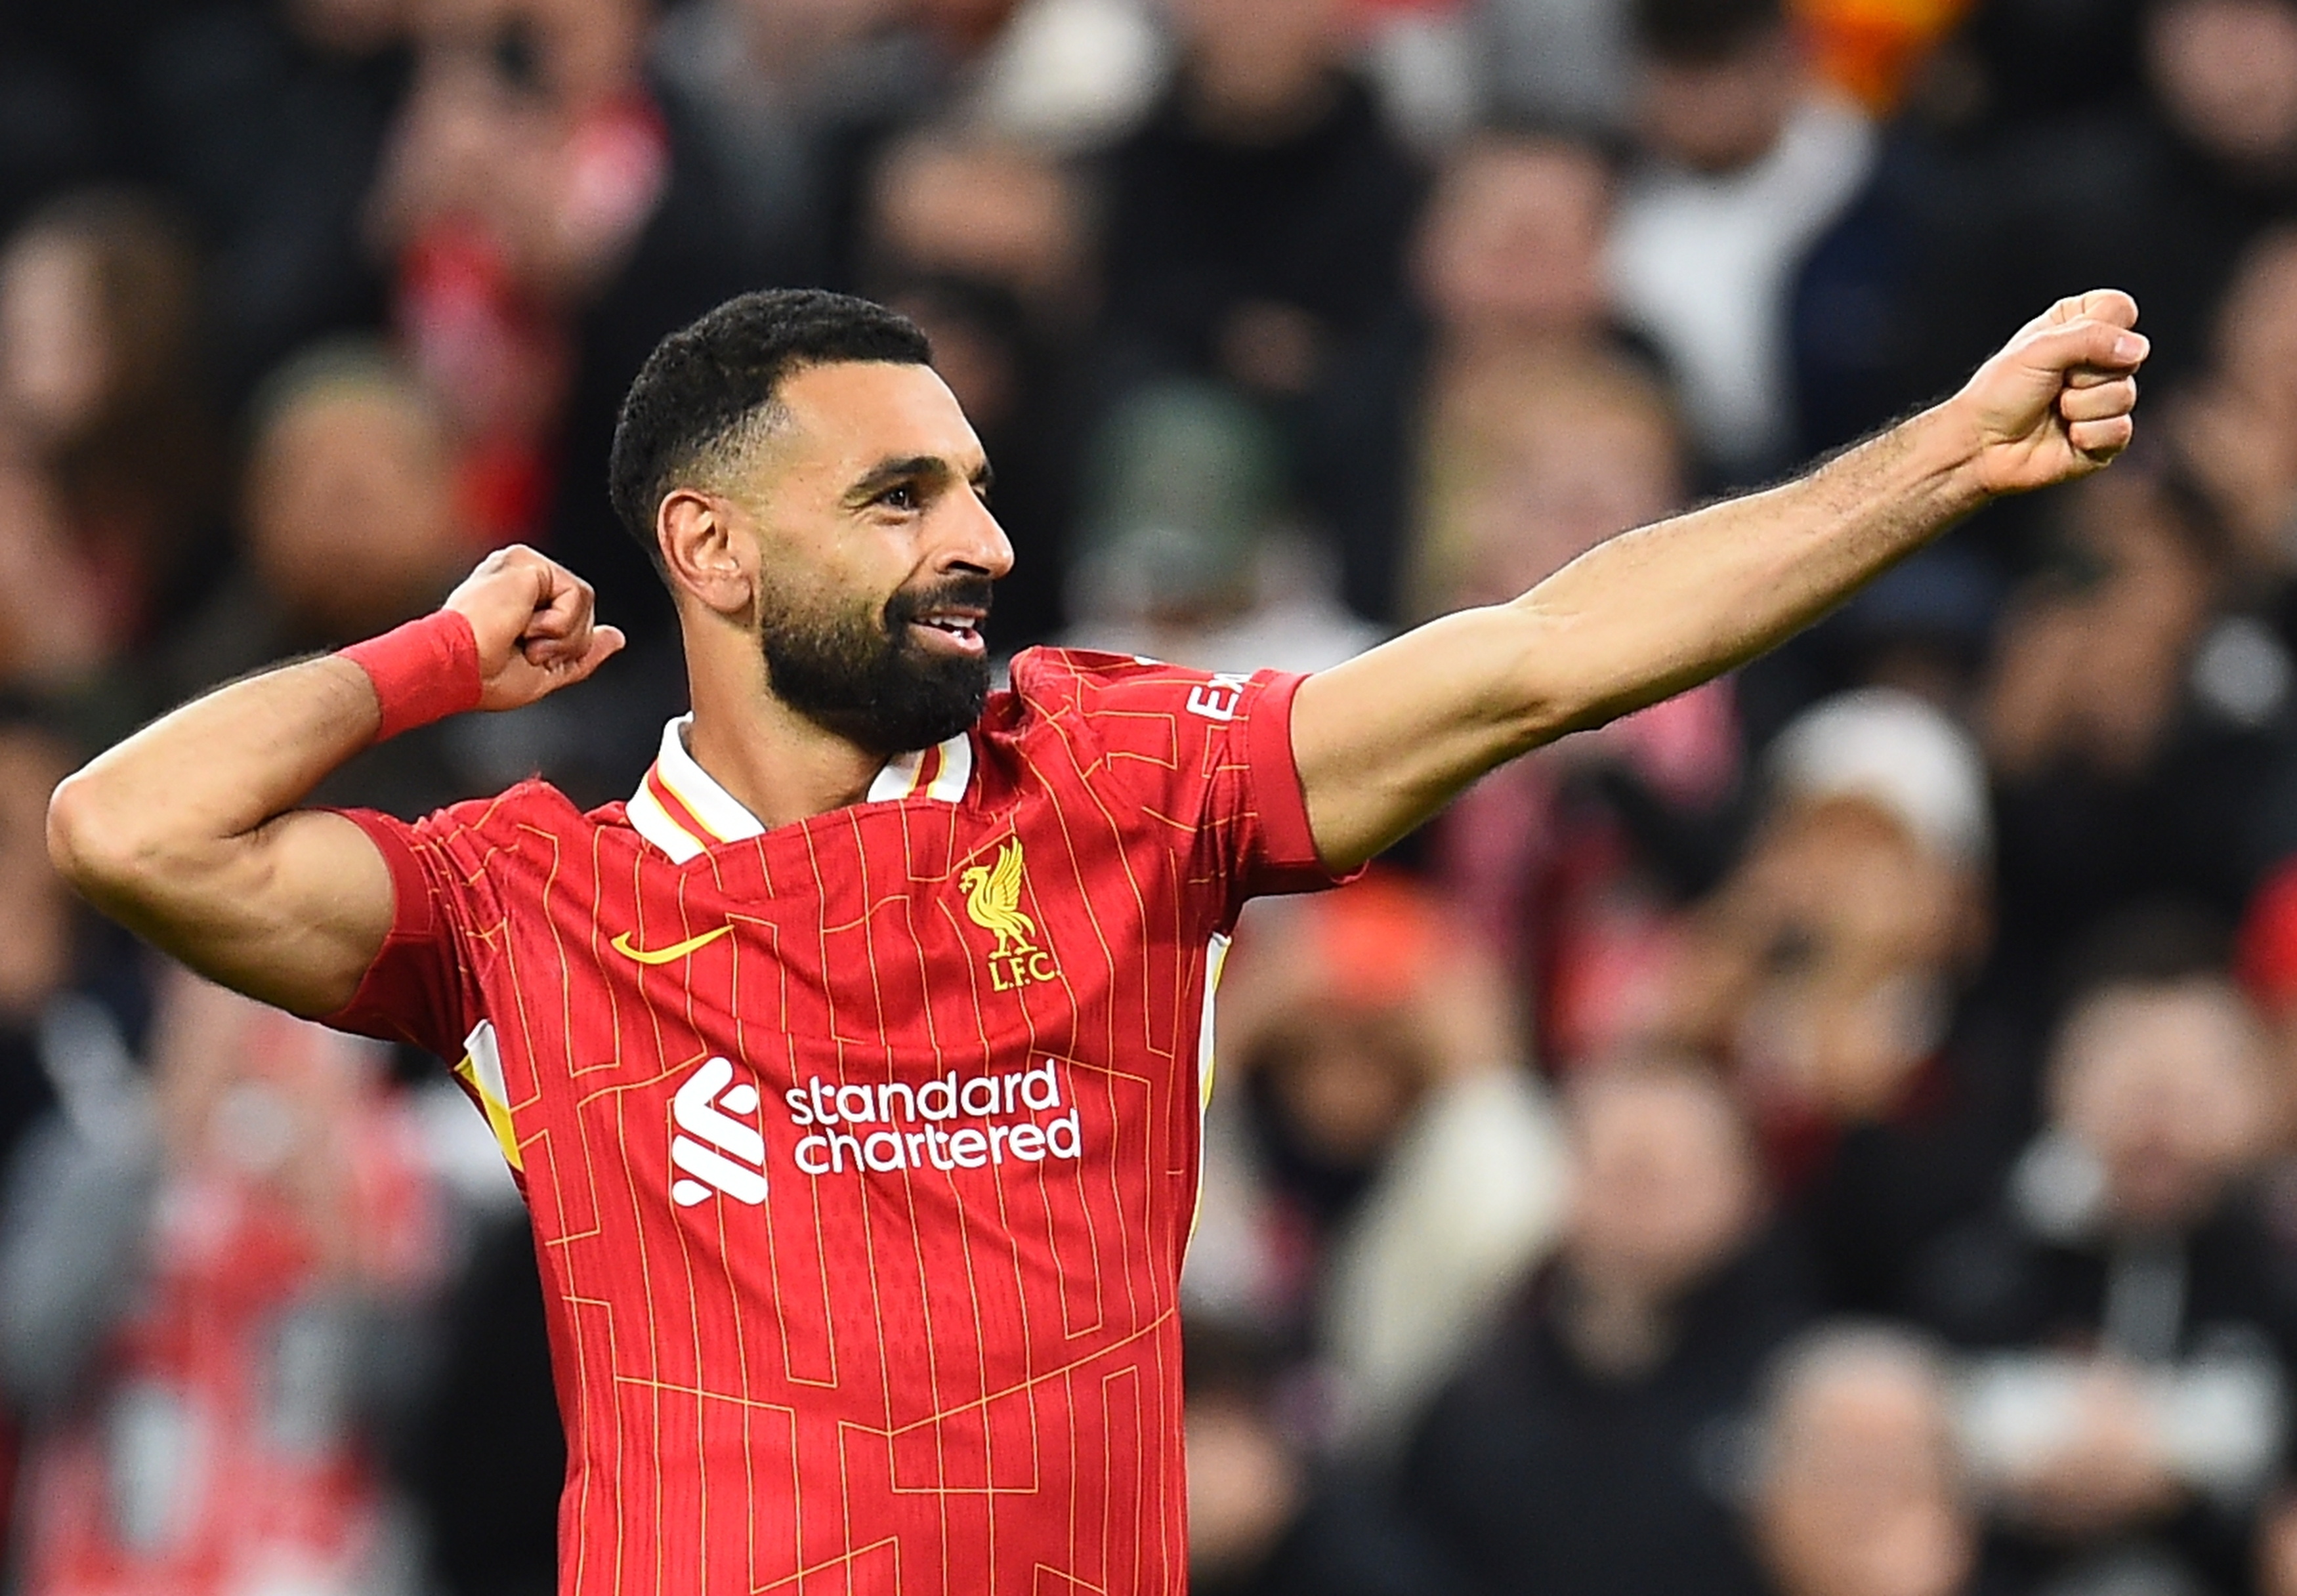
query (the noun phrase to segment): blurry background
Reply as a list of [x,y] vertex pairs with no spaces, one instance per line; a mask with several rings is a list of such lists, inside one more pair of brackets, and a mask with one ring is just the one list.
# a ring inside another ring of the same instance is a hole
[[412,812],[542,769],[587,804],[627,793],[682,692],[668,607],[602,490],[614,404],[658,336],[745,287],[819,284],[879,296],[918,318],[992,453],[1019,568],[998,597],[995,645],[1095,644],[1215,669],[1320,668],[1444,609],[1512,596],[1608,534],[1789,470],[1938,394],[2054,297],[2104,284],[2134,291],[2155,342],[2142,443],[2111,476],[1988,513],[1770,660],[1493,775],[1360,886],[1251,911],[1231,962],[1188,1298],[1193,1564],[1207,1596],[2297,1596],[2297,0],[48,0],[0,12],[0,1565],[23,1596],[522,1596],[549,1592],[559,1443],[524,1222],[487,1135],[432,1063],[321,1033],[170,971],[75,908],[46,870],[40,812],[62,771],[181,696],[278,657],[347,642],[427,610],[485,548],[524,539],[590,576],[635,646],[597,681],[523,713],[427,728],[347,769],[325,796]]

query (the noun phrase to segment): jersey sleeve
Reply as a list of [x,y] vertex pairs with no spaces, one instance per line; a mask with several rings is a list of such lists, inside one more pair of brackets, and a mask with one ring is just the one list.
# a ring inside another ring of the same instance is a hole
[[482,1004],[470,952],[470,928],[481,919],[473,898],[483,887],[454,860],[455,848],[465,829],[455,810],[441,811],[415,824],[371,810],[336,810],[364,829],[386,860],[392,884],[394,902],[391,929],[350,1003],[323,1022],[342,1031],[419,1046],[450,1061],[460,1056],[464,1041],[481,1017]]
[[1234,904],[1252,896],[1317,890],[1339,880],[1318,859],[1291,742],[1289,716],[1303,675],[1265,670],[1249,675],[1216,673],[1116,656],[1046,650],[1016,662],[1015,686],[1027,696],[1033,688],[1069,701],[1111,786],[1137,804],[1144,822],[1167,827],[1225,887]]

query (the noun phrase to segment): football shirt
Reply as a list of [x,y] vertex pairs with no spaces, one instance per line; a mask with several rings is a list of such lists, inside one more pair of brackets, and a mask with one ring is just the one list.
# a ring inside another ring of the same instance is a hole
[[539,781],[408,823],[356,813],[392,869],[396,923],[355,1000],[333,1023],[440,1051],[487,1115],[527,1198],[538,1244],[570,1464],[559,1519],[564,1592],[1171,1593],[1186,1584],[1178,1280],[1197,1195],[1200,1111],[1211,1087],[1212,998],[1234,917],[1249,895],[1323,885],[1289,743],[1295,677],[1210,675],[1109,654],[1026,652],[974,728],[885,768],[863,802],[769,830],[692,760],[679,720],[631,799],[586,815]]

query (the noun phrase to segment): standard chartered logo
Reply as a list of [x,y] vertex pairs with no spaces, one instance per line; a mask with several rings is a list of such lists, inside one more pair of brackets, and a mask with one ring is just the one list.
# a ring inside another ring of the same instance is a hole
[[671,1163],[681,1173],[671,1186],[673,1201],[688,1208],[705,1200],[713,1189],[751,1206],[762,1203],[767,1193],[763,1135],[745,1119],[759,1107],[760,1093],[749,1081],[736,1082],[733,1064],[722,1057],[712,1057],[679,1087],[673,1098],[672,1115],[679,1132],[671,1144]]
[[810,1176],[932,1168],[944,1171],[1082,1157],[1081,1118],[1074,1104],[1066,1104],[1054,1060],[1048,1059],[1033,1069],[962,1078],[955,1072],[913,1087],[908,1083],[833,1084],[817,1077],[784,1093],[792,1124],[808,1132],[794,1148],[797,1169]]

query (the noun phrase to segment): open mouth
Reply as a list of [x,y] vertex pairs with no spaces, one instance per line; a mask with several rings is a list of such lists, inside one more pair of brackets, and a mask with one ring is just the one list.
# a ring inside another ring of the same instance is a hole
[[974,654],[984,651],[985,645],[979,630],[980,614],[965,612],[938,612],[919,616],[910,621],[912,626],[946,640],[962,652]]

